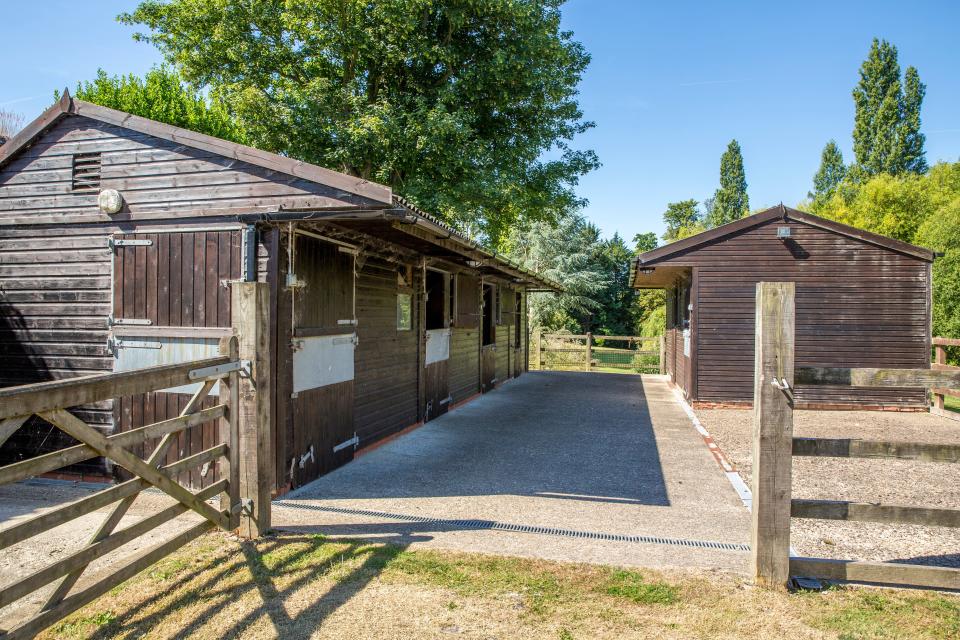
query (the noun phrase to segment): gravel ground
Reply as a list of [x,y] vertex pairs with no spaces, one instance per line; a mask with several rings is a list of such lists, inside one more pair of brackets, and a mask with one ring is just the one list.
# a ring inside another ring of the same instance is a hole
[[[793,495],[797,498],[838,500],[960,509],[960,464],[924,463],[909,461],[794,457]],[[943,527],[793,519],[790,541],[799,555],[831,558],[876,561],[907,561],[921,564],[960,567],[960,530]],[[825,411],[800,411],[795,414],[794,434],[799,437],[833,437],[945,443],[960,443],[960,423],[924,413]],[[713,409],[696,411],[697,416],[747,483],[751,483],[751,452],[752,410]]]

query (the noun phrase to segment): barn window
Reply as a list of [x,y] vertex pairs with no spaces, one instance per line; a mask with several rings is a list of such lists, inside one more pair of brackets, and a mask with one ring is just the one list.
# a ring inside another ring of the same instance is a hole
[[446,291],[447,275],[441,272],[427,269],[425,281],[426,294],[425,313],[425,330],[445,329],[448,307]]
[[397,329],[402,331],[411,330],[412,326],[412,296],[408,293],[399,293],[397,296]]
[[72,189],[76,192],[96,192],[100,190],[101,170],[101,153],[81,153],[73,155],[72,162]]
[[495,319],[496,295],[495,285],[489,284],[483,284],[482,336],[482,345],[491,345],[495,343]]

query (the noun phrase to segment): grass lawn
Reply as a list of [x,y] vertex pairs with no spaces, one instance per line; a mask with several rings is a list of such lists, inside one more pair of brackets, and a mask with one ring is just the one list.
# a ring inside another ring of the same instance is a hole
[[956,412],[960,412],[960,397],[952,396],[944,396],[944,408]]
[[835,588],[822,593],[780,593],[755,589],[742,577],[718,573],[628,571],[610,567],[433,551],[412,551],[386,544],[333,541],[317,535],[283,534],[254,543],[241,543],[222,533],[206,535],[41,635],[46,638],[381,638],[551,638],[561,640],[581,638],[932,638],[960,638],[960,595],[858,588]]

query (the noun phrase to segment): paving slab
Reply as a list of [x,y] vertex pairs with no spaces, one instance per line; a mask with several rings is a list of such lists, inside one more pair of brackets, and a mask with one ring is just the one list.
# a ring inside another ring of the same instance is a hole
[[662,377],[578,372],[531,372],[366,454],[275,502],[274,526],[335,536],[388,540],[405,545],[634,566],[714,568],[744,572],[748,569],[749,514]]

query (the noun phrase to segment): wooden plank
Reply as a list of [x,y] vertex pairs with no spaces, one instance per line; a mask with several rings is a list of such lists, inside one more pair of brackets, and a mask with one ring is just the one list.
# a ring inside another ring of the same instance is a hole
[[848,502],[849,501],[809,500],[794,499],[791,503],[791,517],[800,518],[908,524],[948,527],[960,527],[960,510]]
[[[17,523],[0,531],[0,549],[6,548],[33,536],[97,510],[124,498],[135,495],[151,485],[141,478],[136,478],[96,493],[54,510]],[[161,467],[161,471],[172,478],[183,471],[211,462],[228,453],[227,444],[220,444],[207,450],[182,459],[174,463]]]
[[[88,545],[94,544],[109,536],[120,523],[122,519],[134,502],[137,496],[129,496],[122,499],[110,512],[88,541]],[[59,603],[69,592],[79,579],[86,567],[84,566],[72,572],[63,579],[49,596],[42,608],[47,610]],[[159,467],[165,458],[170,447],[177,438],[176,432],[163,436],[146,462],[149,467]],[[213,380],[206,380],[194,394],[179,417],[184,418],[195,411],[208,395],[215,383]],[[144,417],[144,422],[154,424],[154,415],[151,411],[149,417]],[[152,408],[154,403],[150,403]]]
[[159,544],[134,554],[128,563],[121,567],[113,568],[100,580],[65,598],[60,604],[29,619],[9,631],[3,636],[5,640],[27,640],[33,638],[41,631],[101,596],[118,585],[135,576],[140,572],[211,529],[213,525],[206,520],[184,530],[172,538]]
[[956,338],[933,337],[931,341],[933,345],[940,346],[960,346],[960,339]]
[[[16,482],[30,477],[65,467],[100,455],[94,448],[81,444],[0,467],[0,485]],[[133,446],[147,439],[160,437],[170,433],[177,432],[197,426],[209,421],[218,419],[225,415],[226,406],[221,404],[197,412],[185,417],[174,418],[110,436],[108,439],[124,447]],[[123,410],[129,411],[129,402],[125,402]]]
[[14,433],[32,416],[29,415],[23,415],[6,418],[0,421],[0,446],[2,446],[9,438]]
[[94,449],[101,455],[114,461],[132,473],[145,479],[153,485],[222,528],[228,530],[228,523],[222,515],[180,485],[176,483],[156,469],[127,451],[63,409],[40,413],[42,417],[70,435]]
[[[108,553],[186,512],[188,508],[184,503],[173,505],[144,518],[113,534],[93,544],[87,546],[27,576],[5,586],[0,592],[0,607],[6,606],[46,585],[60,577],[85,566]],[[225,488],[226,481],[222,480],[195,494],[190,494],[191,498],[204,504],[206,500],[214,496]]]
[[794,308],[795,286],[793,282],[761,282],[756,285],[756,328],[753,454],[753,491],[751,535],[751,566],[755,581],[760,585],[781,589],[786,588],[789,577],[790,509],[792,474],[791,446],[793,426],[793,407],[789,395],[772,384],[784,382],[792,389],[794,365]]
[[960,387],[960,371],[938,371],[930,369],[845,368],[835,368],[802,366],[796,368],[795,376],[797,385],[845,385],[865,387]]
[[794,438],[792,448],[793,456],[810,456],[856,458],[879,458],[919,460],[929,462],[940,462],[953,463],[960,462],[960,445],[948,444],[933,444],[909,442],[863,440],[856,439]]
[[839,560],[799,557],[790,558],[790,575],[837,581],[846,581],[955,590],[960,589],[960,569],[909,564]]
[[[220,475],[228,480],[228,488],[221,498],[221,511],[229,513],[230,529],[239,528],[239,512],[234,513],[233,507],[241,503],[240,488],[240,429],[239,422],[240,400],[240,372],[232,372],[222,383],[223,394],[227,399],[227,414],[221,422],[219,436],[220,446],[227,447],[228,454],[221,463]],[[239,360],[239,342],[235,336],[221,339],[219,346],[220,353],[229,357],[233,360]]]
[[193,383],[188,376],[191,370],[227,364],[229,359],[222,356],[211,358],[184,363],[166,365],[122,372],[89,375],[0,389],[0,419],[74,406]]
[[162,337],[214,338],[228,337],[233,334],[233,329],[229,327],[201,327],[179,326],[132,326],[114,325],[110,330],[113,335],[120,337],[126,336],[147,337],[155,336]]

